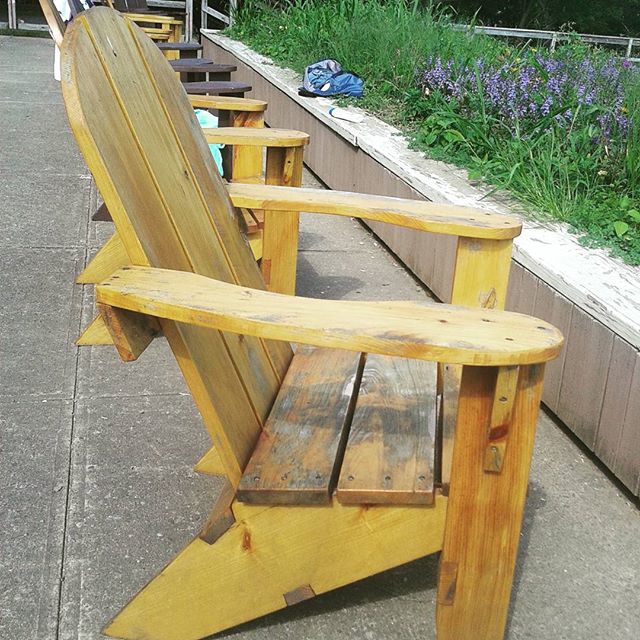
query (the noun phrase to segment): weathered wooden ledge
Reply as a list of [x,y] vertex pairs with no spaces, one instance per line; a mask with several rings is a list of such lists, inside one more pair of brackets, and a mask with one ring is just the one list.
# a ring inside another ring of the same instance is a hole
[[[567,340],[563,355],[548,366],[543,401],[614,473],[633,493],[640,496],[640,268],[628,266],[601,250],[584,248],[564,224],[526,220],[523,235],[516,239],[508,308],[540,317],[560,327]],[[269,126],[294,128],[311,134],[311,143],[305,153],[305,162],[330,188],[394,196],[421,198],[436,202],[478,207],[502,214],[514,214],[513,203],[487,194],[488,190],[470,183],[464,170],[427,158],[410,148],[400,131],[365,113],[360,125],[334,119],[327,112],[333,101],[323,98],[304,98],[297,95],[300,77],[290,70],[281,68],[265,57],[215,31],[202,30],[204,54],[221,63],[233,62],[238,65],[236,79],[250,83],[254,88],[253,96],[269,102],[266,119]],[[438,297],[448,302],[454,255],[454,242],[425,233],[370,223],[372,229]]]

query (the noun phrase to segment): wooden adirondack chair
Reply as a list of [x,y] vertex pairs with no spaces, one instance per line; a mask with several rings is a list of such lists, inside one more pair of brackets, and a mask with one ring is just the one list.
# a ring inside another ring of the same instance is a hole
[[[231,97],[242,97],[253,88],[246,83],[231,81],[230,74],[238,69],[235,65],[213,63],[212,59],[194,58],[177,59],[175,55],[169,54],[177,48],[194,49],[186,43],[169,42],[164,44],[163,51],[173,69],[178,73],[184,84],[190,83],[193,94],[220,95]],[[60,48],[67,26],[52,0],[39,0],[44,15],[55,43]],[[74,18],[85,10],[82,4],[75,0],[70,0],[71,11]],[[154,35],[148,29],[144,31],[149,35]],[[170,45],[175,48],[169,50]],[[197,80],[206,77],[206,80]]]
[[[84,14],[69,28],[63,47],[63,94],[73,132],[107,203],[132,266],[118,271],[97,287],[97,300],[119,352],[125,361],[136,358],[160,331],[173,350],[214,444],[199,469],[223,472],[228,482],[201,533],[131,601],[103,632],[114,637],[177,640],[200,638],[441,549],[437,613],[438,636],[441,640],[498,639],[504,634],[545,363],[557,354],[563,340],[556,329],[540,320],[503,311],[512,240],[521,230],[518,221],[482,211],[389,198],[252,184],[224,186],[188,102],[157,49],[134,25],[108,9],[98,8]],[[297,210],[350,216],[459,236],[453,301],[497,306],[497,310],[399,302],[341,302],[306,299],[268,292],[240,227],[235,206],[260,209],[280,227],[280,249],[271,271],[295,272]],[[450,480],[440,479],[435,410],[437,390],[434,360],[462,368]],[[292,351],[289,341],[310,345]]]
[[[146,0],[105,0],[107,6],[123,13],[141,27],[152,39],[161,41],[166,39],[170,42],[178,42],[181,40],[184,26],[182,21],[167,15],[162,15],[160,11],[149,9]],[[156,25],[151,27],[148,25]]]
[[[192,107],[217,111],[221,128],[204,130],[208,143],[218,143],[227,146],[223,152],[225,173],[232,181],[252,183],[264,180],[269,184],[299,186],[302,173],[302,152],[310,137],[302,132],[275,130],[264,131],[264,115],[267,105],[264,101],[224,96],[189,95]],[[118,268],[129,263],[117,231],[76,279],[79,284],[94,284],[106,278]],[[252,249],[257,260],[263,258],[263,237],[264,217],[261,211],[244,210],[243,214]],[[80,346],[113,345],[101,316],[97,316],[83,331],[76,342]],[[57,45],[61,47],[66,26],[52,0],[40,0],[41,7]],[[111,221],[111,216],[104,202],[91,217],[95,221]],[[266,167],[263,173],[263,152],[266,147]],[[170,62],[175,71],[180,61]],[[198,83],[206,88],[214,83]],[[249,129],[245,132],[237,132],[235,128]],[[264,264],[269,264],[269,249]],[[231,65],[217,65],[223,67],[236,68]],[[83,11],[75,11],[76,16]]]

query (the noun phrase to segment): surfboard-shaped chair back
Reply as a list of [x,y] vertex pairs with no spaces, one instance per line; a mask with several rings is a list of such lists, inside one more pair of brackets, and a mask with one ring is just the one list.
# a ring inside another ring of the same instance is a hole
[[[116,11],[99,6],[79,15],[67,29],[62,50],[62,89],[70,123],[89,168],[111,214],[132,264],[192,272],[220,280],[262,290],[264,282],[182,85],[157,47],[137,26]],[[291,345],[163,321],[162,329],[184,373],[230,479],[237,481],[250,455],[292,356]]]

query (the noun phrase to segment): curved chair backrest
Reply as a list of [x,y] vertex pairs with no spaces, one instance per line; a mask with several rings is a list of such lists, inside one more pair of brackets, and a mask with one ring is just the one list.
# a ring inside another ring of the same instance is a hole
[[[185,93],[174,72],[152,41],[135,25],[115,11],[103,6],[82,13],[69,25],[62,49],[62,88],[69,119],[83,155],[117,227],[131,263],[191,272],[253,288],[266,288],[245,236],[241,233],[238,219]],[[198,404],[230,475],[235,476],[245,466],[291,359],[290,345],[167,322],[162,326]]]

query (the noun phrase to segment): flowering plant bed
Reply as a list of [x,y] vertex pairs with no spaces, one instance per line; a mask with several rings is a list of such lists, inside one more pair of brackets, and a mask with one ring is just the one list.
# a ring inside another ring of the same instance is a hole
[[292,0],[282,8],[246,2],[231,34],[278,62],[301,72],[306,64],[331,56],[365,79],[367,88],[360,104],[410,136],[415,147],[433,158],[447,160],[470,170],[470,176],[508,190],[537,216],[564,221],[586,235],[580,240],[586,244],[605,246],[631,264],[640,264],[640,122],[631,115],[640,111],[640,73],[626,61],[607,52],[572,41],[553,52],[510,47],[499,41],[452,29],[451,19],[443,9],[419,8],[418,3],[372,1],[330,2]]

